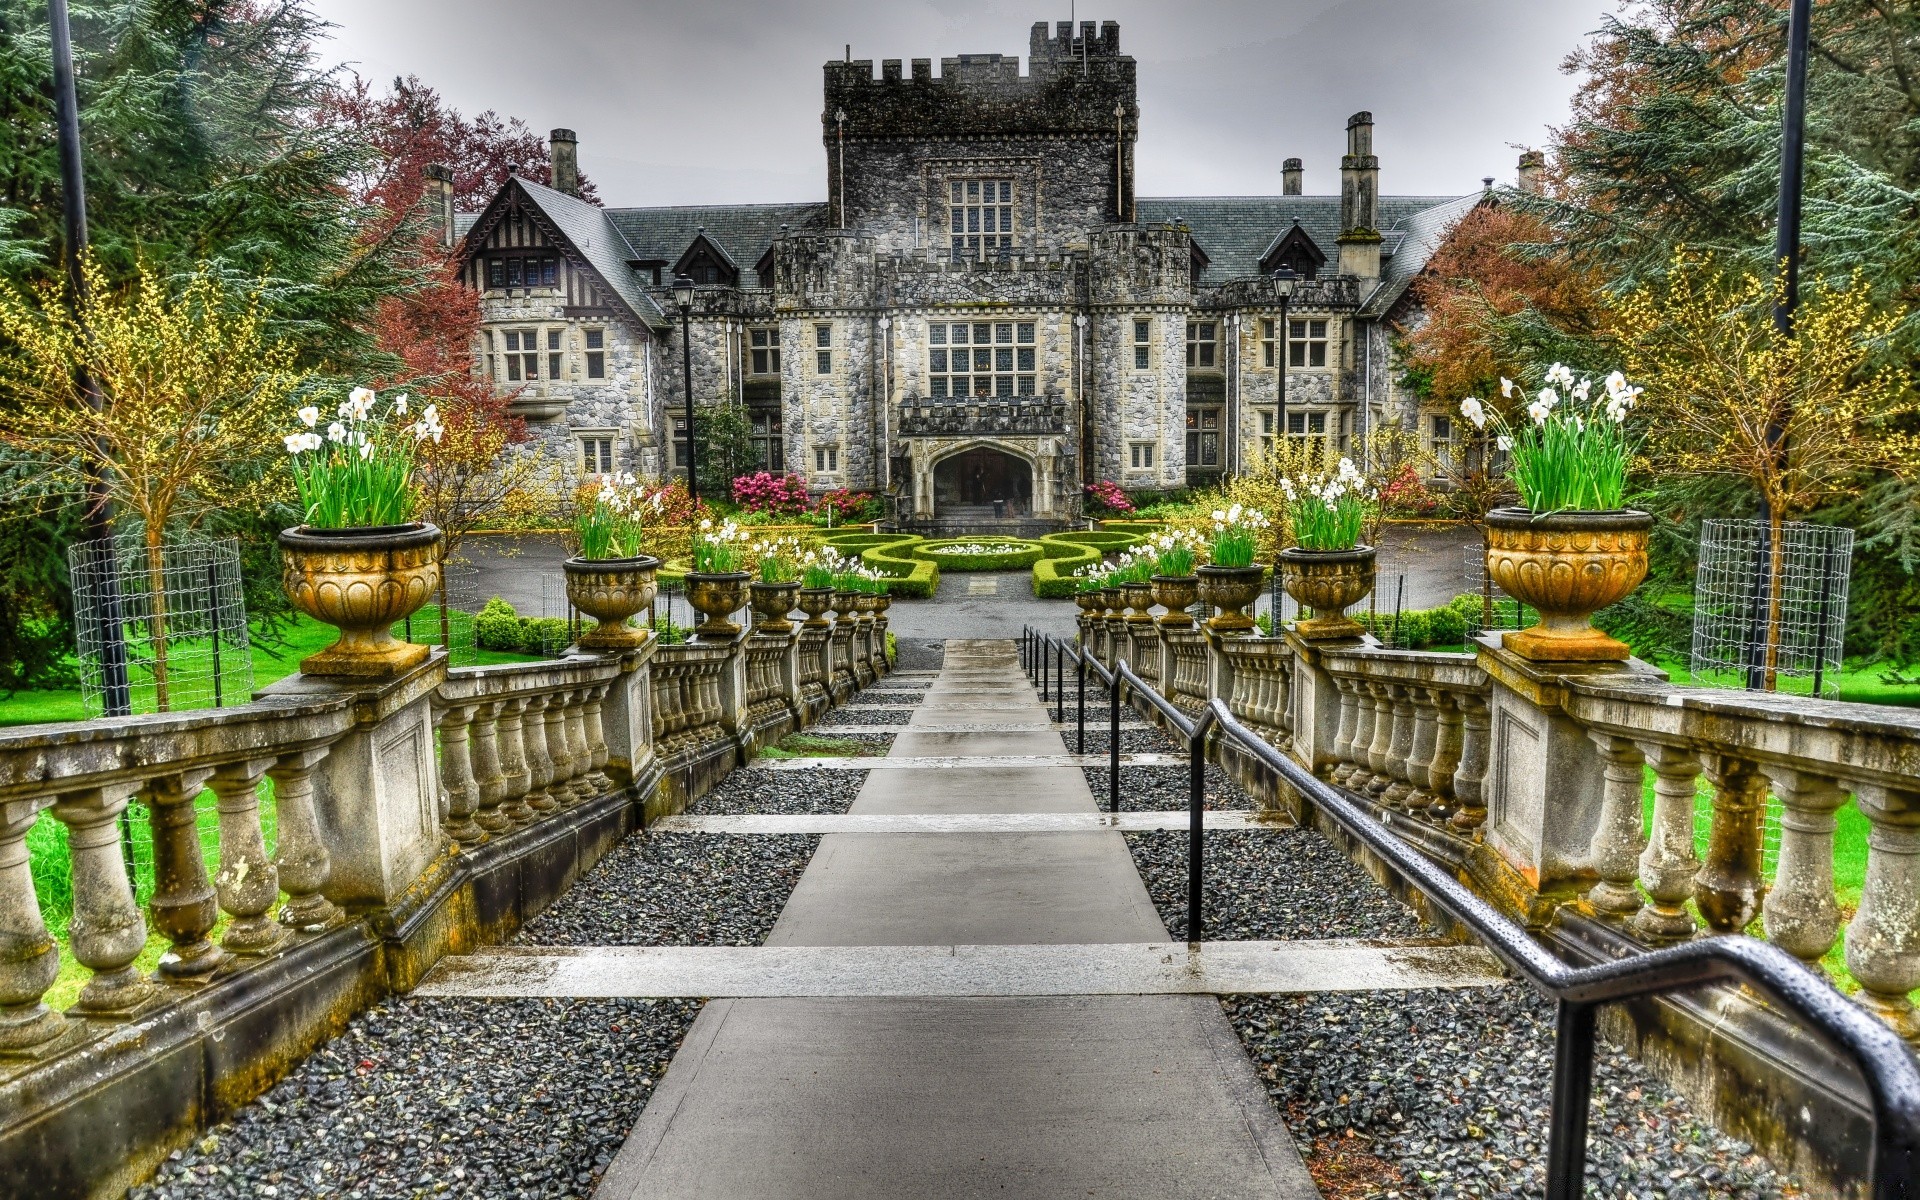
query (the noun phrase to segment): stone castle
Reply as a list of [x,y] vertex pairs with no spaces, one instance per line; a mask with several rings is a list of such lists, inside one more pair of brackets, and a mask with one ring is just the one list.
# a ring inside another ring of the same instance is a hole
[[459,237],[466,279],[484,298],[476,368],[516,396],[513,407],[551,450],[586,473],[620,468],[654,478],[685,470],[682,321],[670,287],[682,275],[697,285],[687,324],[695,402],[736,406],[750,422],[761,466],[804,476],[811,491],[869,490],[892,498],[901,525],[942,530],[1056,525],[1078,516],[1085,483],[1111,479],[1131,491],[1178,490],[1242,468],[1278,437],[1326,438],[1339,447],[1391,421],[1445,455],[1454,430],[1447,414],[1425,412],[1396,379],[1389,334],[1413,315],[1407,288],[1455,220],[1488,196],[1381,196],[1370,113],[1350,117],[1338,195],[1304,195],[1300,159],[1286,159],[1280,196],[1136,198],[1136,60],[1121,53],[1118,23],[1033,26],[1027,68],[999,53],[930,60],[826,63],[822,128],[828,184],[824,203],[604,209],[579,199],[575,135],[552,132],[552,187],[512,177],[478,215],[442,213]]

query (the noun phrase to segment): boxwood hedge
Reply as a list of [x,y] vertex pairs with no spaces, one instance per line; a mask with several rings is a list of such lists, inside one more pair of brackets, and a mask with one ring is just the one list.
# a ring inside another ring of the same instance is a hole
[[[1044,550],[1040,543],[1021,539],[989,537],[941,538],[914,546],[916,556],[931,560],[944,570],[965,571],[1007,571],[1029,567],[1041,559]],[[1000,553],[950,552],[961,546],[1003,546],[1016,548]]]

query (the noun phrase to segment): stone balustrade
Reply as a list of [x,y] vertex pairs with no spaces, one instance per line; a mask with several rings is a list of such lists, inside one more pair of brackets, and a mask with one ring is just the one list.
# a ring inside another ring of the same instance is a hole
[[[230,709],[0,729],[0,1174],[35,1179],[45,1194],[100,1194],[126,1186],[177,1145],[253,1096],[383,994],[407,990],[443,954],[504,938],[552,902],[633,828],[681,808],[765,743],[801,726],[885,671],[884,622],[869,615],[813,630],[751,631],[729,640],[575,655],[551,661],[450,670],[442,652],[398,678],[374,682],[293,676]],[[153,860],[131,879],[124,816],[136,798],[145,805]],[[63,826],[66,861],[35,864],[27,837],[43,819]],[[46,1000],[61,968],[61,940],[84,975],[77,997],[57,1011]],[[34,872],[62,871],[53,893],[73,897],[64,929],[42,912]],[[168,946],[150,974],[136,966],[153,932]],[[203,852],[202,824],[217,827],[217,853]]]
[[[1329,642],[1157,629],[1147,638],[1137,622],[1081,616],[1081,640],[1110,666],[1122,658],[1178,708],[1192,715],[1217,696],[1252,729],[1349,795],[1575,961],[1595,961],[1698,936],[1746,932],[1767,937],[1823,974],[1838,944],[1859,1002],[1910,1040],[1920,1041],[1911,994],[1920,987],[1920,711],[1676,685],[1644,662],[1543,667],[1508,653],[1497,634],[1483,636],[1471,654],[1391,650],[1367,638]],[[1845,1179],[1844,1147],[1863,1135],[1856,1087],[1812,1039],[1743,993],[1722,988],[1711,997],[1653,1001],[1615,1013],[1611,1031],[1633,1045],[1662,1047],[1660,1061],[1698,1063],[1673,1079],[1719,1122],[1818,1178]],[[1849,917],[1835,888],[1837,814],[1850,803],[1867,824],[1865,877],[1858,906]],[[1343,838],[1245,754],[1220,746],[1214,755],[1262,802]],[[1770,879],[1765,866],[1770,828],[1777,831],[1777,861]],[[1700,812],[1705,811],[1705,851],[1696,850]],[[1767,1097],[1760,1105],[1732,1103],[1741,1095]],[[1365,863],[1392,886],[1381,863]]]

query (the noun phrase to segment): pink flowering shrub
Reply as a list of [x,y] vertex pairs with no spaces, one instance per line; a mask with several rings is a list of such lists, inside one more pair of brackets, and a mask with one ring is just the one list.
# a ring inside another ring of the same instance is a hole
[[1089,509],[1093,511],[1124,514],[1133,512],[1135,507],[1118,484],[1108,479],[1085,485],[1085,493]]
[[792,474],[778,476],[766,471],[735,477],[731,483],[732,499],[748,512],[763,512],[781,515],[793,515],[806,512],[810,499],[803,477]]

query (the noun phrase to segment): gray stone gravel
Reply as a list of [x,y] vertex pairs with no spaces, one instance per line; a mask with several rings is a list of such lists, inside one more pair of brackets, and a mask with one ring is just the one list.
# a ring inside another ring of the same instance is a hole
[[[1123,754],[1147,753],[1172,754],[1183,752],[1183,748],[1156,729],[1123,729],[1120,735],[1120,749]],[[1090,754],[1105,754],[1108,750],[1108,728],[1105,723],[1095,724],[1090,717],[1087,728],[1086,752]],[[1070,707],[1067,715],[1069,726],[1061,734],[1070,752],[1075,750],[1078,740],[1072,725],[1074,714]],[[1105,786],[1103,772],[1101,787]]]
[[[1182,763],[1157,766],[1122,765],[1120,785],[1123,811],[1185,811],[1188,806],[1188,767]],[[1205,769],[1204,809],[1212,810],[1246,810],[1257,806],[1216,764],[1208,763]],[[1109,791],[1108,767],[1083,767],[1089,787],[1097,797],[1105,797]],[[1157,747],[1151,752],[1167,752]]]
[[[1327,1196],[1535,1198],[1544,1191],[1554,1024],[1553,1007],[1523,984],[1501,988],[1223,998],[1224,1007]],[[1750,1147],[1695,1120],[1684,1102],[1627,1055],[1603,1043],[1597,1053],[1586,1194],[1625,1200],[1783,1197],[1783,1180]]]
[[937,671],[943,668],[945,644],[943,640],[935,639],[901,637],[896,635],[895,646],[895,671]]
[[[1351,937],[1419,937],[1431,933],[1408,907],[1382,888],[1319,832],[1307,829],[1208,831],[1203,864],[1204,938],[1209,941],[1321,939]],[[1187,939],[1187,884],[1189,835],[1183,830],[1124,834],[1129,850],[1162,919],[1175,940]]]
[[730,773],[718,786],[689,805],[688,815],[749,815],[764,814],[826,815],[846,814],[867,776],[866,770],[838,768],[812,769],[778,769],[754,767]]
[[849,711],[842,709],[830,709],[821,719],[820,723],[838,726],[882,726],[905,725],[912,719],[914,708],[908,705],[888,705],[879,710]]
[[306,1200],[434,1196],[486,1198],[588,1197],[649,1098],[701,1003],[682,1000],[481,1000],[397,997],[354,1018],[347,1032],[310,1056],[263,1096],[164,1161],[151,1183],[131,1190],[129,1200]]
[[872,687],[861,691],[852,703],[871,705],[884,705],[910,707],[919,705],[926,697],[923,689],[891,689]]
[[526,924],[513,940],[518,944],[587,946],[702,945],[756,946],[763,942],[819,843],[816,835],[753,835],[639,832],[629,836],[552,906]]

